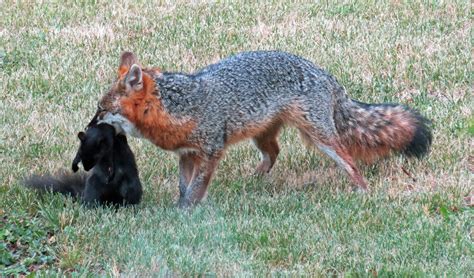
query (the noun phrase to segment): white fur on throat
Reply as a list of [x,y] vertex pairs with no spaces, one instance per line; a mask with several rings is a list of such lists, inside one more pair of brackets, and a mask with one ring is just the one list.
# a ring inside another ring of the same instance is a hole
[[134,125],[133,123],[123,116],[119,114],[113,114],[109,112],[107,112],[104,117],[100,120],[99,119],[99,123],[106,123],[114,126],[116,131],[116,133],[125,133],[125,134],[133,136],[133,137],[142,138],[143,136]]

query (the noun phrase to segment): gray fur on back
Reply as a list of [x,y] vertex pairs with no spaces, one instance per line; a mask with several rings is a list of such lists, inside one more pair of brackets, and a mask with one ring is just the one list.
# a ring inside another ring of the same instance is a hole
[[192,74],[172,73],[165,73],[155,78],[164,107],[174,116],[184,118],[188,117],[199,121],[198,126],[191,137],[211,139],[207,143],[209,152],[224,147],[226,137],[250,125],[264,124],[268,120],[277,116],[291,106],[298,106],[315,126],[321,135],[330,137],[336,133],[333,116],[334,105],[348,100],[344,90],[331,75],[308,60],[289,53],[276,51],[256,51],[240,53],[222,60],[215,64],[210,65]]

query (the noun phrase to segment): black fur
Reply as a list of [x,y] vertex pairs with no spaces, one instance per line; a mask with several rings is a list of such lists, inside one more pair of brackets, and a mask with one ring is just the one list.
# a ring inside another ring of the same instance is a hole
[[85,185],[87,177],[85,173],[72,174],[64,172],[56,175],[34,175],[25,180],[24,179],[24,184],[29,187],[42,191],[50,191],[60,193],[64,195],[68,195],[73,197],[77,197],[81,195],[84,190]]
[[401,106],[413,116],[416,120],[415,124],[416,126],[415,133],[411,141],[401,153],[407,157],[411,157],[422,158],[429,153],[432,142],[432,138],[431,123],[428,119],[422,116],[419,112],[404,105],[398,104],[387,103],[383,104],[369,104],[358,101],[352,99],[352,101],[356,103],[360,106],[368,110],[369,110],[373,107],[392,107]]
[[409,157],[413,157],[421,158],[429,152],[432,141],[432,134],[430,126],[431,122],[427,119],[419,114],[417,111],[411,110],[412,114],[414,115],[417,120],[415,133],[411,141],[404,151],[403,149],[403,154]]
[[92,169],[92,173],[88,176],[83,173],[71,174],[62,174],[56,177],[50,175],[38,176],[33,176],[26,180],[25,184],[30,187],[43,191],[51,191],[76,197],[80,197],[81,201],[87,204],[109,204],[118,205],[137,204],[141,201],[142,189],[134,156],[130,148],[124,135],[116,135],[114,127],[107,124],[90,124],[85,133],[81,131],[78,135],[81,142],[76,156],[73,161],[72,168],[74,172],[78,171],[78,165],[81,161],[86,172]]

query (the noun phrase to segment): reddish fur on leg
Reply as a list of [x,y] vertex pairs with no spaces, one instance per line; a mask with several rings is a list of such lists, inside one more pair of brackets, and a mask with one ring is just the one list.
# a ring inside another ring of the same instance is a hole
[[262,160],[256,169],[256,173],[261,175],[269,172],[273,166],[279,153],[279,148],[277,139],[279,131],[281,127],[281,122],[277,122],[268,128],[267,130],[253,138],[254,143],[261,152]]

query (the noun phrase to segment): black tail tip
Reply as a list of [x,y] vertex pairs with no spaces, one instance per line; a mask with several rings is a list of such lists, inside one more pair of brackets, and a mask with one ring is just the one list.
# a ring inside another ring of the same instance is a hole
[[421,158],[428,154],[432,143],[432,139],[431,122],[427,119],[419,114],[419,113],[415,111],[410,111],[414,114],[416,123],[415,126],[415,133],[411,141],[402,153],[408,157],[412,157]]

